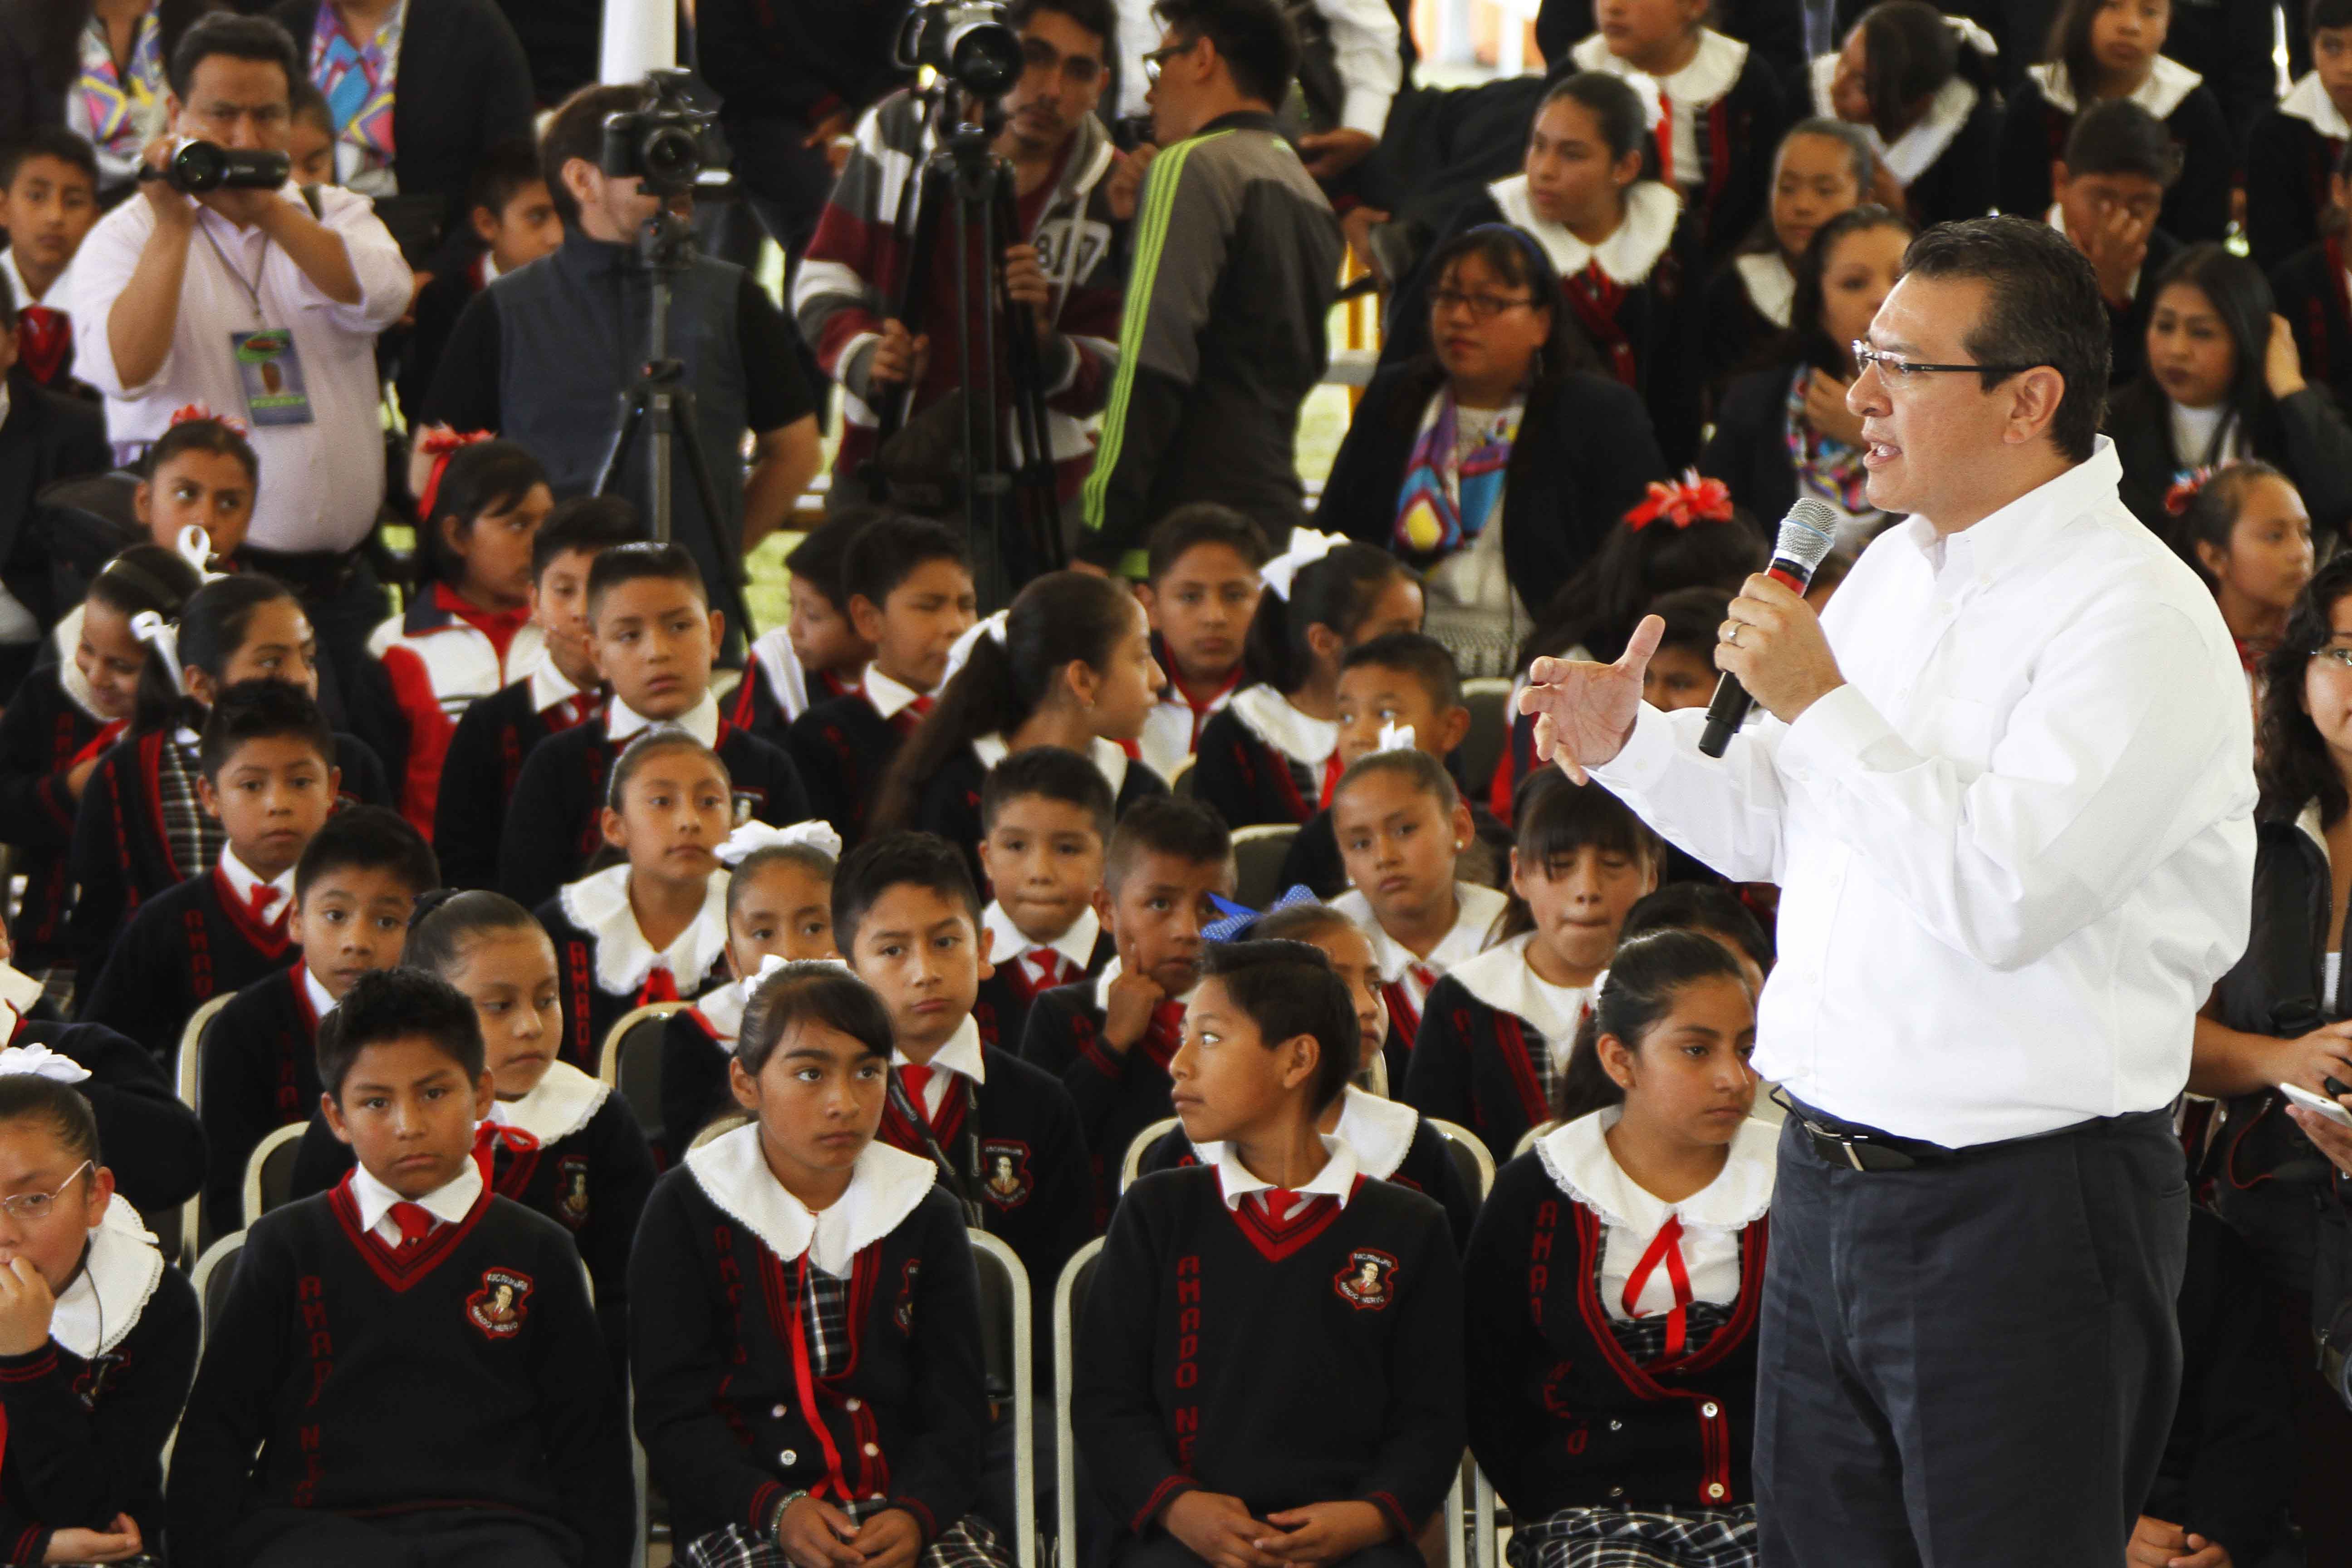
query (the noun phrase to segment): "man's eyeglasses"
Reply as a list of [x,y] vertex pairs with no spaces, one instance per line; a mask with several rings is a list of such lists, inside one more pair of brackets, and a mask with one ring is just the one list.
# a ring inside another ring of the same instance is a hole
[[2032,364],[1970,364],[1930,363],[1907,361],[1891,353],[1872,349],[1862,340],[1853,340],[1849,343],[1857,375],[1869,369],[1876,369],[1883,382],[1890,387],[1906,387],[1916,384],[1916,378],[1926,374],[1967,373],[2007,376],[2038,367]]
[[1197,37],[1181,44],[1167,46],[1146,53],[1141,57],[1146,82],[1156,85],[1160,79],[1163,63],[1167,60],[1188,53],[1199,46],[1201,39]]
[[1465,309],[1474,321],[1490,321],[1507,310],[1534,304],[1531,298],[1507,298],[1441,287],[1431,289],[1428,296],[1433,315],[1457,307]]
[[22,1194],[0,1199],[0,1211],[5,1211],[10,1218],[24,1224],[36,1224],[48,1217],[58,1197],[78,1179],[92,1168],[92,1162],[86,1160],[54,1192]]

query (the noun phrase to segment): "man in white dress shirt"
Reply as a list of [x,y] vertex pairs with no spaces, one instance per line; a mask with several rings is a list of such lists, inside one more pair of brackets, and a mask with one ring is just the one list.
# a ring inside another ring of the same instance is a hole
[[1538,660],[1524,707],[1538,716],[1538,744],[1576,777],[1588,771],[1671,839],[1732,878],[1780,882],[1779,965],[1761,999],[1755,1069],[1788,1092],[1764,1300],[1754,1474],[1767,1568],[1951,1563],[2082,1567],[2119,1563],[2173,1416],[2181,1361],[2173,1308],[2184,1262],[2187,1188],[2168,1110],[2186,1081],[2194,1011],[2246,942],[2253,858],[2252,735],[2242,673],[2210,592],[2120,505],[2113,446],[2095,434],[2108,371],[2106,320],[2089,264],[2048,226],[2008,216],[1939,226],[1919,236],[1874,323],[1849,404],[1863,418],[1871,504],[1909,517],[1869,547],[1822,619],[1780,584],[1753,576],[1721,628],[1717,658],[1766,711],[1715,762],[1696,751],[1704,715],[1644,708],[1639,682],[1662,626],[1650,617],[1614,667]]

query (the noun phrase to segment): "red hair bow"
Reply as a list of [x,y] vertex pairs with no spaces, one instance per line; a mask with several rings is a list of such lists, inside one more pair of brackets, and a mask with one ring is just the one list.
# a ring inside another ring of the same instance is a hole
[[2168,515],[2176,517],[2182,515],[2195,497],[2212,478],[2216,470],[2210,466],[2189,468],[2177,472],[2164,497],[2165,510]]
[[439,486],[452,456],[465,447],[496,438],[496,432],[485,430],[460,433],[444,426],[427,431],[418,443],[418,450],[435,459],[418,499],[418,521],[428,524],[432,521]]
[[1733,516],[1733,501],[1727,484],[1718,479],[1701,477],[1694,468],[1674,481],[1651,481],[1644,500],[1623,516],[1627,529],[1637,531],[1655,521],[1664,520],[1678,529],[1686,528],[1696,521],[1725,521]]
[[215,422],[239,438],[249,438],[249,431],[243,422],[232,416],[214,414],[204,403],[198,402],[183,405],[171,415],[166,428],[194,422]]

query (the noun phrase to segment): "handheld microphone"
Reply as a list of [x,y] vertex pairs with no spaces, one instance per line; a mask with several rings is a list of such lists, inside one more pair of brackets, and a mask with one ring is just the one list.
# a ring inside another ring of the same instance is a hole
[[[1766,574],[1799,594],[1805,592],[1817,567],[1835,545],[1838,514],[1823,501],[1806,497],[1796,501],[1780,523],[1772,559]],[[1748,714],[1754,700],[1734,675],[1727,670],[1720,678],[1708,709],[1698,750],[1710,758],[1720,758]]]

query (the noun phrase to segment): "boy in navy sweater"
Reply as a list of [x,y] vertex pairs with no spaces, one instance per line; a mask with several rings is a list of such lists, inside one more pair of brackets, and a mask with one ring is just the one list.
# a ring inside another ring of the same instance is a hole
[[1427,1196],[1361,1175],[1348,1143],[1318,1134],[1318,1114],[1340,1096],[1358,1057],[1358,1021],[1349,992],[1318,948],[1272,940],[1211,946],[1173,1064],[1176,1110],[1195,1144],[1219,1144],[1216,1164],[1157,1173],[1138,1182],[1119,1209],[1093,1278],[1081,1331],[1074,1392],[1075,1435],[1123,1536],[1112,1560],[1122,1568],[1265,1562],[1412,1568],[1423,1561],[1412,1539],[1448,1491],[1464,1448],[1460,1283],[1445,1215]]
[[945,677],[949,651],[977,617],[971,575],[960,536],[935,521],[887,514],[869,521],[849,544],[842,569],[843,593],[855,633],[873,650],[859,689],[814,704],[790,725],[788,745],[809,790],[814,808],[852,847],[863,837],[867,814],[901,742],[930,710],[934,690]]
[[1038,746],[1013,752],[990,770],[982,787],[980,861],[995,895],[982,914],[993,972],[981,985],[974,1011],[985,1043],[1018,1049],[1031,1004],[1040,993],[1097,974],[1117,952],[1094,907],[1114,822],[1114,800],[1108,781],[1086,755],[1059,747]]
[[634,1491],[621,1409],[571,1238],[560,1225],[488,1191],[475,1154],[475,1130],[493,1103],[474,1006],[445,981],[411,970],[363,975],[320,1032],[324,1113],[360,1163],[337,1188],[275,1210],[249,1230],[226,1304],[211,1329],[173,1456],[166,1500],[173,1562],[194,1568],[491,1561],[536,1568],[617,1568],[630,1555]]
[[207,1142],[205,1216],[213,1237],[241,1229],[245,1169],[253,1150],[272,1129],[307,1121],[320,1100],[315,1046],[318,1026],[362,974],[398,963],[415,901],[440,882],[434,851],[399,813],[382,806],[358,806],[331,817],[310,842],[295,868],[290,931],[301,961],[241,989],[204,1029],[197,1098]]
[[297,861],[334,807],[339,781],[333,735],[315,701],[298,687],[259,679],[223,689],[206,719],[199,746],[198,803],[226,831],[227,842],[211,873],[177,883],[141,905],[115,943],[83,1010],[83,1020],[107,1026],[145,1046],[161,1062],[173,1062],[185,1022],[211,997],[241,988],[292,963],[296,952],[289,923]]
[[800,774],[782,750],[728,723],[710,689],[711,671],[723,630],[723,615],[710,608],[700,570],[682,545],[638,542],[609,549],[595,559],[588,576],[587,610],[596,665],[611,686],[612,697],[600,721],[581,724],[548,738],[529,757],[509,804],[499,857],[499,890],[527,908],[537,908],[583,872],[603,844],[602,819],[608,771],[632,739],[656,724],[679,728],[719,754],[732,782],[737,823],[753,818],[781,826],[811,816]]

